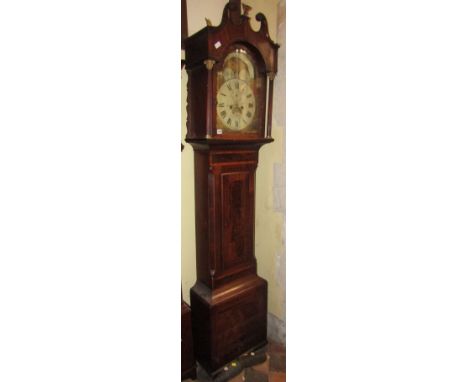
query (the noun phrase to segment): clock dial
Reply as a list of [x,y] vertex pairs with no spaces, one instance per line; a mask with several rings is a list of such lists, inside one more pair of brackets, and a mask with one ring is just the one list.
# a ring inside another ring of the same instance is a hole
[[252,90],[248,84],[242,80],[233,78],[223,83],[217,94],[217,113],[224,126],[230,129],[238,131],[247,128],[252,121],[255,114],[255,98]]
[[262,130],[264,122],[265,75],[261,74],[257,66],[254,56],[245,48],[235,44],[229,51],[221,62],[217,70],[215,109],[216,113],[217,130],[218,134],[240,133],[255,133]]

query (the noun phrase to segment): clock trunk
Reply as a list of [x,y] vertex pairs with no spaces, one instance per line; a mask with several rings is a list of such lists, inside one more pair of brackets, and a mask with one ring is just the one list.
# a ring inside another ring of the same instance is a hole
[[260,144],[246,143],[240,146],[222,144],[215,147],[211,145],[194,144],[195,162],[196,235],[197,239],[197,283],[191,290],[191,303],[196,359],[208,372],[213,373],[225,364],[248,350],[262,346],[266,343],[267,303],[267,282],[257,275],[254,247],[255,205],[255,174],[258,162],[258,152]]

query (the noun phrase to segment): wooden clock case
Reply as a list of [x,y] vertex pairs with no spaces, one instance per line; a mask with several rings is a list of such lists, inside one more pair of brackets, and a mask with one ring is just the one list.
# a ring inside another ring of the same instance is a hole
[[[195,356],[201,366],[212,375],[220,368],[245,352],[265,345],[267,336],[267,282],[257,275],[257,265],[254,252],[255,204],[255,174],[260,146],[273,141],[271,137],[271,113],[274,75],[277,70],[277,50],[279,46],[270,39],[266,17],[260,13],[255,17],[261,24],[259,31],[254,31],[251,27],[248,14],[250,7],[241,4],[240,0],[231,0],[224,8],[221,24],[216,27],[208,26],[185,40],[186,69],[188,73],[187,128],[186,140],[194,148],[196,249],[197,282],[190,290]],[[216,115],[215,74],[217,68],[233,45],[243,46],[255,56],[256,63],[265,81],[265,94],[257,100],[263,116],[254,133],[221,132],[216,125]]]

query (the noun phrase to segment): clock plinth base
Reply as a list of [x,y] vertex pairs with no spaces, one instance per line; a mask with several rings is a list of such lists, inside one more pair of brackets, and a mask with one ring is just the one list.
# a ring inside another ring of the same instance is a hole
[[214,375],[223,366],[251,349],[261,347],[267,343],[267,282],[263,279],[256,275],[250,275],[213,290],[210,289],[202,283],[197,282],[190,292],[191,299],[192,319],[196,359],[209,374]]

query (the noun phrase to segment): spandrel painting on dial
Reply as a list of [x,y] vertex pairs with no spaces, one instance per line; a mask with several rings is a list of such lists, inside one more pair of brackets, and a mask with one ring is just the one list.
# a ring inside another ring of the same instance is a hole
[[285,188],[285,1],[187,0],[182,2],[181,140],[182,144],[181,192],[182,232],[181,243],[182,327],[182,379],[214,380],[249,379],[256,373],[264,373],[266,380],[272,368],[276,378],[285,378],[286,311]]

